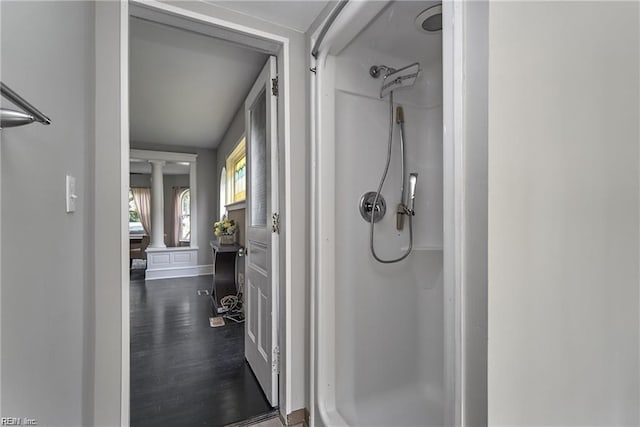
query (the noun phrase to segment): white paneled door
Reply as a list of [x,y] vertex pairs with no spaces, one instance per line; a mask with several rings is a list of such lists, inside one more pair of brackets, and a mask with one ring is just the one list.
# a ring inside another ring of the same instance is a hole
[[277,96],[276,58],[271,56],[254,84],[245,102],[246,137],[247,145],[247,182],[246,240],[247,258],[246,262],[245,303],[246,316],[245,335],[245,356],[270,403],[275,407],[278,403],[278,385],[279,359],[277,327],[278,241],[279,232],[278,215]]

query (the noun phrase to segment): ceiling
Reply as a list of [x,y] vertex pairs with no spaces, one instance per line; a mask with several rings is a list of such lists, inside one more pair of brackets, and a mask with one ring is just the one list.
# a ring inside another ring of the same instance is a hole
[[221,1],[205,0],[206,2],[247,15],[301,32],[306,32],[319,14],[330,1],[326,0],[318,1],[314,0],[304,1],[264,1]]
[[242,104],[252,85],[267,59],[266,55],[214,38],[139,19],[132,17],[130,29],[130,137],[132,141],[189,147],[214,148],[218,145],[237,111]]
[[416,17],[423,11],[441,1],[402,1],[390,3],[362,33],[355,40],[353,44],[359,48],[363,47],[374,51],[391,53],[395,57],[404,58],[407,63],[419,61],[422,66],[442,62],[442,33],[426,33],[418,29],[415,24]]

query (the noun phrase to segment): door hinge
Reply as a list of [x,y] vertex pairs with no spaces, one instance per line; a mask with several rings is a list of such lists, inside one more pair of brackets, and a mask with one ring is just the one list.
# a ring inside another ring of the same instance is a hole
[[272,92],[273,96],[278,96],[279,92],[278,85],[278,77],[272,79]]
[[279,346],[275,346],[273,349],[272,360],[272,372],[276,374],[280,374],[280,353]]
[[274,233],[278,233],[279,235],[280,229],[280,218],[278,213],[274,213],[272,216],[272,232]]

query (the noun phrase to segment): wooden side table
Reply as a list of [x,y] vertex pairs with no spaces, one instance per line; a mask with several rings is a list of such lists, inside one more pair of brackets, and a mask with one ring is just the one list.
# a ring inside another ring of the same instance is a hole
[[243,247],[238,244],[228,245],[220,245],[218,240],[210,241],[213,257],[213,280],[211,294],[212,304],[213,302],[214,313],[219,314],[225,313],[226,309],[220,304],[221,299],[228,295],[236,295],[238,290],[236,281],[237,275],[237,259],[238,251]]

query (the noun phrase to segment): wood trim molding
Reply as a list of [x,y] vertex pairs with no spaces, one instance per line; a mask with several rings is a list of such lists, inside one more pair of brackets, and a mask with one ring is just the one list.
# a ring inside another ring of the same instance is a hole
[[151,270],[147,270],[145,280],[150,281],[158,279],[178,278],[211,275],[213,271],[213,264],[207,265],[199,265],[179,267],[173,267]]
[[245,200],[225,205],[226,210],[228,211],[232,211],[236,210],[245,209],[246,207],[246,202]]
[[197,159],[198,154],[186,153],[168,152],[148,150],[130,149],[130,159],[149,160],[165,161],[176,162],[184,162],[195,163]]
[[[195,33],[209,36],[245,46],[250,46],[255,50],[265,53],[270,53],[278,50],[280,46],[277,42],[275,37],[252,37],[253,34],[260,36],[260,32],[248,27],[241,28],[237,25],[222,21],[226,25],[220,25],[219,20],[209,16],[207,22],[193,21],[189,23],[189,30]],[[145,0],[132,0],[130,8],[131,17],[132,16],[178,28],[184,25],[181,21],[186,13],[180,13],[175,11],[175,9],[167,10],[160,9],[153,4],[149,5]]]

